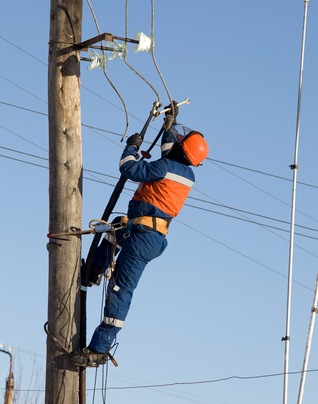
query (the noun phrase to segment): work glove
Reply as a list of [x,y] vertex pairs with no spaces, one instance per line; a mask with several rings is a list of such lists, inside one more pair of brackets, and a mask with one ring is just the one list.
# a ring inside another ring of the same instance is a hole
[[[178,114],[178,109],[177,102],[173,100],[172,102],[174,109],[173,107],[174,113],[174,119],[172,123],[174,124],[178,123],[176,121],[176,118]],[[166,118],[169,114],[171,117],[173,113],[172,111],[171,104],[170,104],[163,109],[165,109],[169,108],[169,111],[165,112],[165,113]]]
[[135,133],[135,134],[130,136],[127,140],[126,142],[127,146],[133,145],[136,146],[137,150],[138,151],[143,141],[143,139],[140,135],[139,133]]

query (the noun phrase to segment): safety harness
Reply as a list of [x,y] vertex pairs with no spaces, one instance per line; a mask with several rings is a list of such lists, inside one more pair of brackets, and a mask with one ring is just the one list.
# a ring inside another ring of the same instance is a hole
[[165,235],[168,234],[168,228],[170,223],[170,219],[165,219],[158,217],[147,216],[143,216],[131,219],[125,216],[121,216],[121,225],[124,227],[128,227],[128,228],[132,225],[143,225],[145,228],[156,231]]

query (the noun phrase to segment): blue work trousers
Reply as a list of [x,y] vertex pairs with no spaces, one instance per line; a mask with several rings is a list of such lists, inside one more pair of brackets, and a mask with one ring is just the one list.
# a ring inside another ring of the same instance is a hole
[[117,334],[124,324],[127,314],[129,310],[134,291],[148,262],[161,255],[167,246],[167,241],[164,234],[151,230],[147,230],[141,225],[133,225],[129,237],[125,238],[122,247],[121,251],[116,262],[116,266],[108,285],[106,301],[104,311],[104,320],[96,329],[89,344],[89,348],[97,352],[101,352],[105,353],[110,350],[115,340]]

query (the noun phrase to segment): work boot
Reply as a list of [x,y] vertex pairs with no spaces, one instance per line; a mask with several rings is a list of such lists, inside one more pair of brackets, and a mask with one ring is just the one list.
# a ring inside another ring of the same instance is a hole
[[93,351],[87,347],[84,348],[79,350],[72,351],[69,355],[69,357],[73,364],[78,367],[97,367],[106,363],[108,357],[108,353],[100,353]]

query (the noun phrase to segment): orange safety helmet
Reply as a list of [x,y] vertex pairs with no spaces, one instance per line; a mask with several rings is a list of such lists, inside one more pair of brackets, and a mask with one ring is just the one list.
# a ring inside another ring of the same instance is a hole
[[192,165],[196,167],[200,165],[207,156],[209,151],[208,145],[203,135],[200,132],[192,131],[188,134],[181,140],[180,145],[187,159]]

